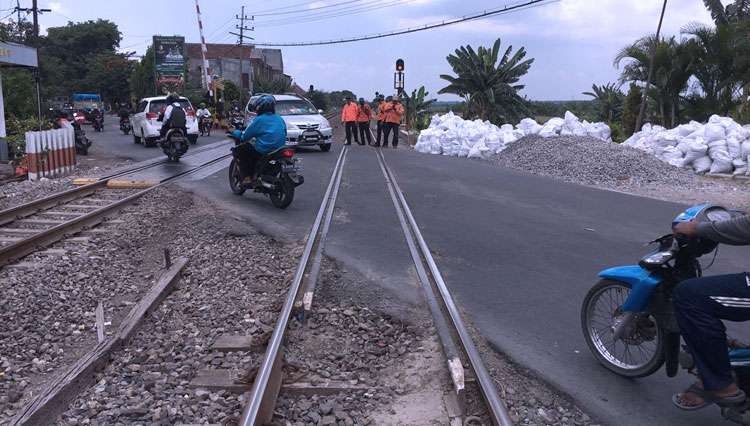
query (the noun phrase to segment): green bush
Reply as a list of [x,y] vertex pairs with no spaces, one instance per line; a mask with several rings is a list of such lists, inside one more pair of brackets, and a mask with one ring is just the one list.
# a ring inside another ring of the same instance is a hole
[[[29,131],[38,131],[40,128],[38,119],[20,119],[12,115],[7,118],[6,123],[7,142],[9,147],[9,155],[12,160],[16,160],[22,157],[25,153],[25,133]],[[46,122],[42,122],[42,130],[47,130],[51,128],[51,123]]]
[[625,141],[627,137],[623,128],[622,124],[615,122],[609,124],[611,131],[611,137],[614,142],[619,144]]

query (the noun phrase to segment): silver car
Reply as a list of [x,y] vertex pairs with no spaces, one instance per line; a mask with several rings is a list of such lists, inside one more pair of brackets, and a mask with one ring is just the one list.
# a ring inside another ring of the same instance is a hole
[[[310,101],[300,96],[292,94],[272,95],[276,101],[276,111],[285,121],[287,128],[287,146],[300,147],[309,147],[318,146],[325,153],[331,149],[332,128],[328,120],[322,116],[322,111],[315,108]],[[261,94],[257,94],[252,96],[246,106],[247,125],[254,118],[255,113],[250,106]]]

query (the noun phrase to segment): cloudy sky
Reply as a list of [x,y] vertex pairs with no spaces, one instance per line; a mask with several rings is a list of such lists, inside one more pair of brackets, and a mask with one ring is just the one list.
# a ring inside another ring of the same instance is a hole
[[[584,99],[582,93],[594,84],[617,80],[618,71],[613,65],[613,57],[622,46],[656,29],[662,1],[657,0],[561,0],[530,9],[486,19],[403,36],[341,45],[283,48],[286,71],[304,88],[311,84],[325,90],[348,89],[368,98],[376,91],[392,92],[392,75],[395,59],[401,56],[407,63],[407,89],[424,85],[433,95],[445,85],[438,75],[452,72],[444,58],[460,45],[491,45],[498,36],[505,45],[524,46],[535,62],[523,82],[527,85],[524,93],[532,99],[545,100]],[[245,1],[247,15],[256,15],[254,35],[257,41],[274,42],[312,41],[352,37],[427,24],[512,4],[517,1],[467,0],[272,0],[264,1]],[[40,17],[42,28],[63,25],[67,22],[101,18],[115,21],[123,34],[122,49],[143,54],[153,34],[183,35],[192,43],[199,40],[193,0],[145,1],[62,0],[51,2],[40,0],[40,5],[54,10]],[[234,18],[243,2],[226,0],[201,0],[205,32],[208,42],[234,43],[237,39],[227,32],[233,30]],[[680,29],[690,22],[712,23],[701,0],[669,0],[663,30],[666,35],[679,35]],[[17,0],[0,0],[0,11],[11,9]],[[30,6],[31,0],[21,0],[22,7]]]

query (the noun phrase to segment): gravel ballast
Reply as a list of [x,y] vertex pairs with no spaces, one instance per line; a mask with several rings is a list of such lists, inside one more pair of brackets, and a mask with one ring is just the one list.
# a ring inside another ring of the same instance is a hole
[[490,160],[501,166],[544,176],[548,176],[579,184],[683,203],[695,203],[708,201],[735,207],[750,207],[747,197],[743,194],[750,186],[745,182],[717,180],[694,174],[691,170],[674,167],[644,152],[623,145],[603,142],[592,137],[565,136],[545,138],[538,136],[528,136],[513,143]]

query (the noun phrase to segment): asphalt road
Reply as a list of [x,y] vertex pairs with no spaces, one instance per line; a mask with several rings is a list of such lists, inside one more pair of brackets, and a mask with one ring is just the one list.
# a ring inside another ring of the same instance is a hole
[[[676,204],[593,189],[503,169],[485,162],[425,155],[404,148],[385,152],[430,247],[457,302],[482,333],[493,345],[570,395],[603,423],[617,425],[702,425],[722,423],[716,406],[694,413],[684,413],[671,406],[670,395],[687,386],[691,378],[685,374],[669,380],[662,371],[645,379],[629,380],[619,378],[597,364],[582,338],[579,322],[579,308],[584,295],[597,280],[596,273],[607,266],[633,263],[649,250],[642,244],[668,231],[671,219],[685,207]],[[349,152],[336,211],[326,250],[328,255],[370,278],[374,285],[380,285],[407,300],[421,304],[413,268],[373,149],[354,145]],[[284,241],[300,241],[305,237],[317,211],[341,145],[337,142],[332,152],[301,151],[306,181],[298,190],[294,203],[284,212],[273,207],[262,194],[231,195],[224,169],[200,180],[184,181],[182,185],[218,201],[235,215],[256,225],[261,231]],[[745,270],[745,251],[724,247],[711,273]]]
[[[103,132],[95,132],[91,125],[83,125],[87,137],[92,141],[88,156],[78,156],[79,162],[84,165],[112,161],[122,162],[124,160],[130,160],[135,162],[164,157],[161,149],[157,147],[145,147],[141,144],[135,144],[132,135],[124,135],[119,129],[119,118],[111,115],[105,115],[105,127]],[[191,145],[191,149],[200,147],[204,145],[226,139],[220,130],[207,137],[199,137],[197,145]]]

